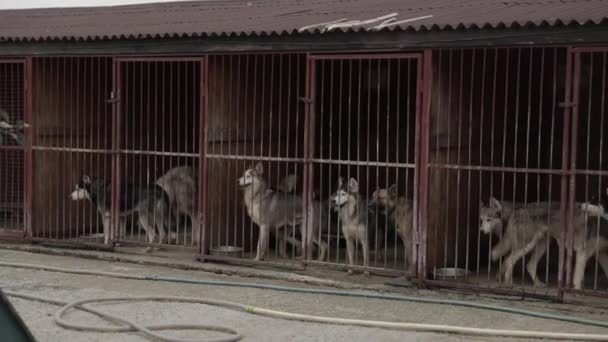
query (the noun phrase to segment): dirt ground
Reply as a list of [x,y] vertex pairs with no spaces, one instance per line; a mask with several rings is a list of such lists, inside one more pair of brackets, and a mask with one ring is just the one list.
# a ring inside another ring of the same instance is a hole
[[[2,289],[22,292],[66,301],[91,297],[155,295],[201,297],[232,301],[272,309],[316,315],[403,322],[412,322],[506,329],[524,329],[557,332],[608,333],[608,329],[604,329],[489,311],[441,305],[422,304],[396,301],[311,294],[299,294],[258,289],[108,278],[12,268],[0,267],[0,285]],[[105,311],[123,315],[138,322],[151,324],[166,323],[186,323],[217,324],[236,328],[245,336],[244,341],[402,341],[487,341],[491,338],[395,331],[347,326],[307,323],[270,318],[209,306],[190,304],[150,303],[103,305]],[[182,270],[173,268],[52,255],[0,249],[0,260],[5,261],[134,274],[284,285],[300,287],[320,287],[276,279],[222,275],[207,272]],[[53,319],[57,306],[12,297],[12,302],[39,341],[144,341],[143,337],[137,334],[87,333],[66,330],[55,325]],[[402,293],[434,298],[466,299],[484,303],[495,303],[543,311],[574,315],[600,320],[608,320],[608,304],[604,299],[588,305],[556,304],[540,301],[499,300],[495,298],[422,290],[397,288]],[[73,321],[100,324],[107,324],[85,313],[77,312],[67,315]],[[219,335],[206,332],[166,332],[182,337],[210,337]]]

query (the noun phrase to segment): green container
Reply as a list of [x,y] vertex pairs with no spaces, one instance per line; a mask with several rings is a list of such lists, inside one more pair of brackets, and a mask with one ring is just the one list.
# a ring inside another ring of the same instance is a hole
[[0,289],[0,341],[21,342],[35,342],[34,338],[16,311],[4,295]]

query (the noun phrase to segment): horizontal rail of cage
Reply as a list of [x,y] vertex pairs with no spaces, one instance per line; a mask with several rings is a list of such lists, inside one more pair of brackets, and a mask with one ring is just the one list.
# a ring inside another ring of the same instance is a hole
[[122,149],[117,152],[123,155],[140,155],[159,156],[174,157],[197,158],[199,157],[199,153],[177,152],[156,151],[152,150],[122,150]]
[[560,175],[570,175],[575,173],[575,171],[564,170],[560,169],[552,169],[530,168],[517,168],[511,167],[489,166],[464,165],[452,164],[429,163],[429,168],[436,169],[470,171],[498,172],[513,173],[543,174]]
[[344,60],[348,61],[369,60],[384,60],[407,59],[418,60],[422,58],[422,54],[418,53],[390,53],[368,54],[357,54],[348,53],[344,54],[316,54],[310,55],[310,60]]
[[244,154],[242,155],[220,154],[206,154],[205,157],[209,159],[224,160],[241,160],[256,161],[279,162],[286,162],[303,163],[307,161],[305,158],[275,157],[269,156],[262,156],[248,155]]
[[309,160],[311,163],[322,164],[343,165],[356,166],[379,167],[402,168],[406,168],[411,169],[416,167],[416,164],[412,163],[383,162],[379,161],[364,161],[350,160],[330,159],[326,159],[314,158]]
[[36,146],[32,146],[32,151],[42,151],[65,152],[87,153],[94,154],[110,154],[117,153],[117,151],[109,149],[94,149],[80,148],[58,147]]

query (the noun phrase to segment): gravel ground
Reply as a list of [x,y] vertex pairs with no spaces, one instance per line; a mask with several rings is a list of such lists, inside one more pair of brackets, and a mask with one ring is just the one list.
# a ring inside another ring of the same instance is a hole
[[[0,288],[67,301],[92,297],[153,295],[203,297],[242,303],[272,309],[316,315],[405,322],[415,322],[504,329],[525,329],[557,332],[608,333],[607,329],[597,328],[474,309],[383,300],[308,294],[299,294],[256,289],[131,280],[0,267]],[[269,318],[210,306],[176,303],[103,304],[105,311],[119,314],[142,323],[186,323],[217,324],[237,328],[245,337],[244,341],[404,341],[487,341],[491,339],[464,336],[409,332],[298,322]],[[282,281],[264,280],[211,274],[202,272],[178,270],[162,267],[120,263],[61,256],[53,256],[5,250],[0,250],[0,261],[17,262],[93,270],[214,280],[222,280],[308,287]],[[58,306],[14,298],[12,302],[39,341],[141,341],[146,339],[136,334],[87,333],[65,330],[55,325],[52,317]],[[547,311],[573,313],[594,319],[607,320],[608,309],[590,306],[585,308],[541,302],[515,303],[502,303]],[[105,324],[96,317],[80,312],[67,315],[73,321],[100,324]],[[206,337],[219,336],[212,333],[188,332],[165,332],[182,337]],[[425,291],[418,294],[435,298],[449,296],[441,293]],[[500,302],[495,300],[476,298],[483,302]]]

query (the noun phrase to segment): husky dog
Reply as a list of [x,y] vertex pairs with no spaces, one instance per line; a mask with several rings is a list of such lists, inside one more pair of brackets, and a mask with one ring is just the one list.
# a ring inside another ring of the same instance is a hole
[[[356,244],[360,243],[362,247],[365,268],[369,266],[369,234],[373,229],[374,220],[369,220],[372,216],[368,211],[368,206],[359,193],[359,184],[354,178],[350,178],[349,183],[345,183],[343,178],[339,177],[338,189],[332,196],[331,200],[335,210],[338,212],[338,216],[342,226],[342,232],[346,242],[348,261],[349,265],[355,265],[355,252]],[[349,269],[347,273],[352,274],[352,269]],[[366,270],[364,274],[370,274]]]
[[526,208],[514,208],[503,205],[505,204],[493,198],[490,201],[490,208],[483,207],[480,211],[481,230],[487,233],[501,227],[506,219],[506,230],[499,243],[492,251],[492,260],[496,260],[511,250],[511,253],[505,262],[504,277],[506,283],[511,283],[513,267],[518,260],[534,248],[534,252],[527,265],[527,271],[533,279],[535,286],[545,286],[536,276],[537,263],[546,252],[549,237],[554,238],[560,247],[572,248],[576,254],[576,262],[574,270],[573,282],[575,289],[581,289],[584,276],[585,267],[589,258],[598,252],[598,261],[608,276],[608,258],[603,250],[608,249],[608,240],[602,237],[596,239],[598,231],[593,229],[588,229],[588,215],[600,216],[603,211],[600,206],[595,206],[588,203],[582,204],[576,204],[574,222],[574,240],[572,246],[563,246],[561,236],[563,229],[563,221],[559,203],[555,202],[533,204]]
[[[157,185],[143,186],[137,186],[129,184],[122,184],[120,189],[119,200],[119,208],[121,217],[120,230],[124,229],[124,217],[136,212],[139,218],[139,222],[146,232],[149,243],[153,243],[158,230],[159,242],[162,243],[164,239],[167,220],[170,215],[170,209],[169,198],[162,188]],[[109,182],[101,179],[92,179],[84,174],[69,197],[73,200],[88,200],[96,206],[98,211],[102,218],[104,233],[104,243],[109,244],[110,230],[111,187]],[[145,251],[151,251],[150,246]]]
[[[605,274],[608,278],[608,229],[599,225],[607,222],[598,222],[590,218],[585,237],[585,241],[581,243],[580,239],[575,238],[575,247],[579,247],[576,251],[576,258],[573,279],[573,284],[575,289],[582,289],[584,280],[584,275],[587,262],[593,256],[597,256],[597,261]],[[600,194],[599,198],[592,198],[590,202],[584,203],[580,205],[581,211],[592,217],[603,219],[602,221],[608,221],[608,214],[606,211],[608,208],[608,187]]]
[[174,219],[178,222],[180,213],[187,216],[191,219],[192,233],[192,242],[198,246],[200,234],[200,222],[197,216],[197,207],[198,203],[197,192],[197,179],[192,168],[187,166],[179,166],[171,169],[156,181],[156,184],[162,188],[168,196],[171,210],[174,215]]
[[546,286],[537,275],[537,267],[539,259],[546,253],[549,229],[558,229],[561,224],[561,214],[559,203],[553,202],[549,203],[545,202],[523,207],[519,205],[513,206],[510,202],[499,201],[492,197],[490,201],[490,206],[486,207],[481,202],[480,215],[480,229],[484,234],[497,233],[501,241],[491,249],[491,260],[494,261],[510,252],[504,264],[504,281],[508,284],[512,283],[513,268],[516,262],[530,251],[535,250],[525,267],[537,288]]
[[374,191],[368,205],[372,211],[379,210],[381,214],[385,215],[388,219],[390,223],[394,226],[399,237],[403,242],[405,250],[405,264],[409,272],[415,271],[416,260],[413,260],[413,202],[403,197],[399,197],[397,191],[397,185],[394,184],[387,189],[378,189]]
[[[324,242],[320,241],[315,233],[319,227],[319,223],[315,220],[310,226],[312,230],[307,229],[303,223],[303,202],[300,196],[279,191],[270,191],[267,184],[262,176],[264,171],[262,164],[258,163],[254,168],[244,171],[243,176],[238,179],[238,185],[243,191],[243,197],[247,212],[251,220],[260,227],[260,235],[259,235],[255,260],[260,261],[264,259],[268,246],[269,234],[271,230],[275,231],[286,226],[299,226],[302,238],[307,242],[307,255],[310,256],[312,249],[312,243],[317,244],[320,248],[319,259],[324,258],[327,247]],[[315,212],[317,206],[313,204],[313,217],[316,217]],[[277,234],[277,238],[281,239],[281,234]]]

